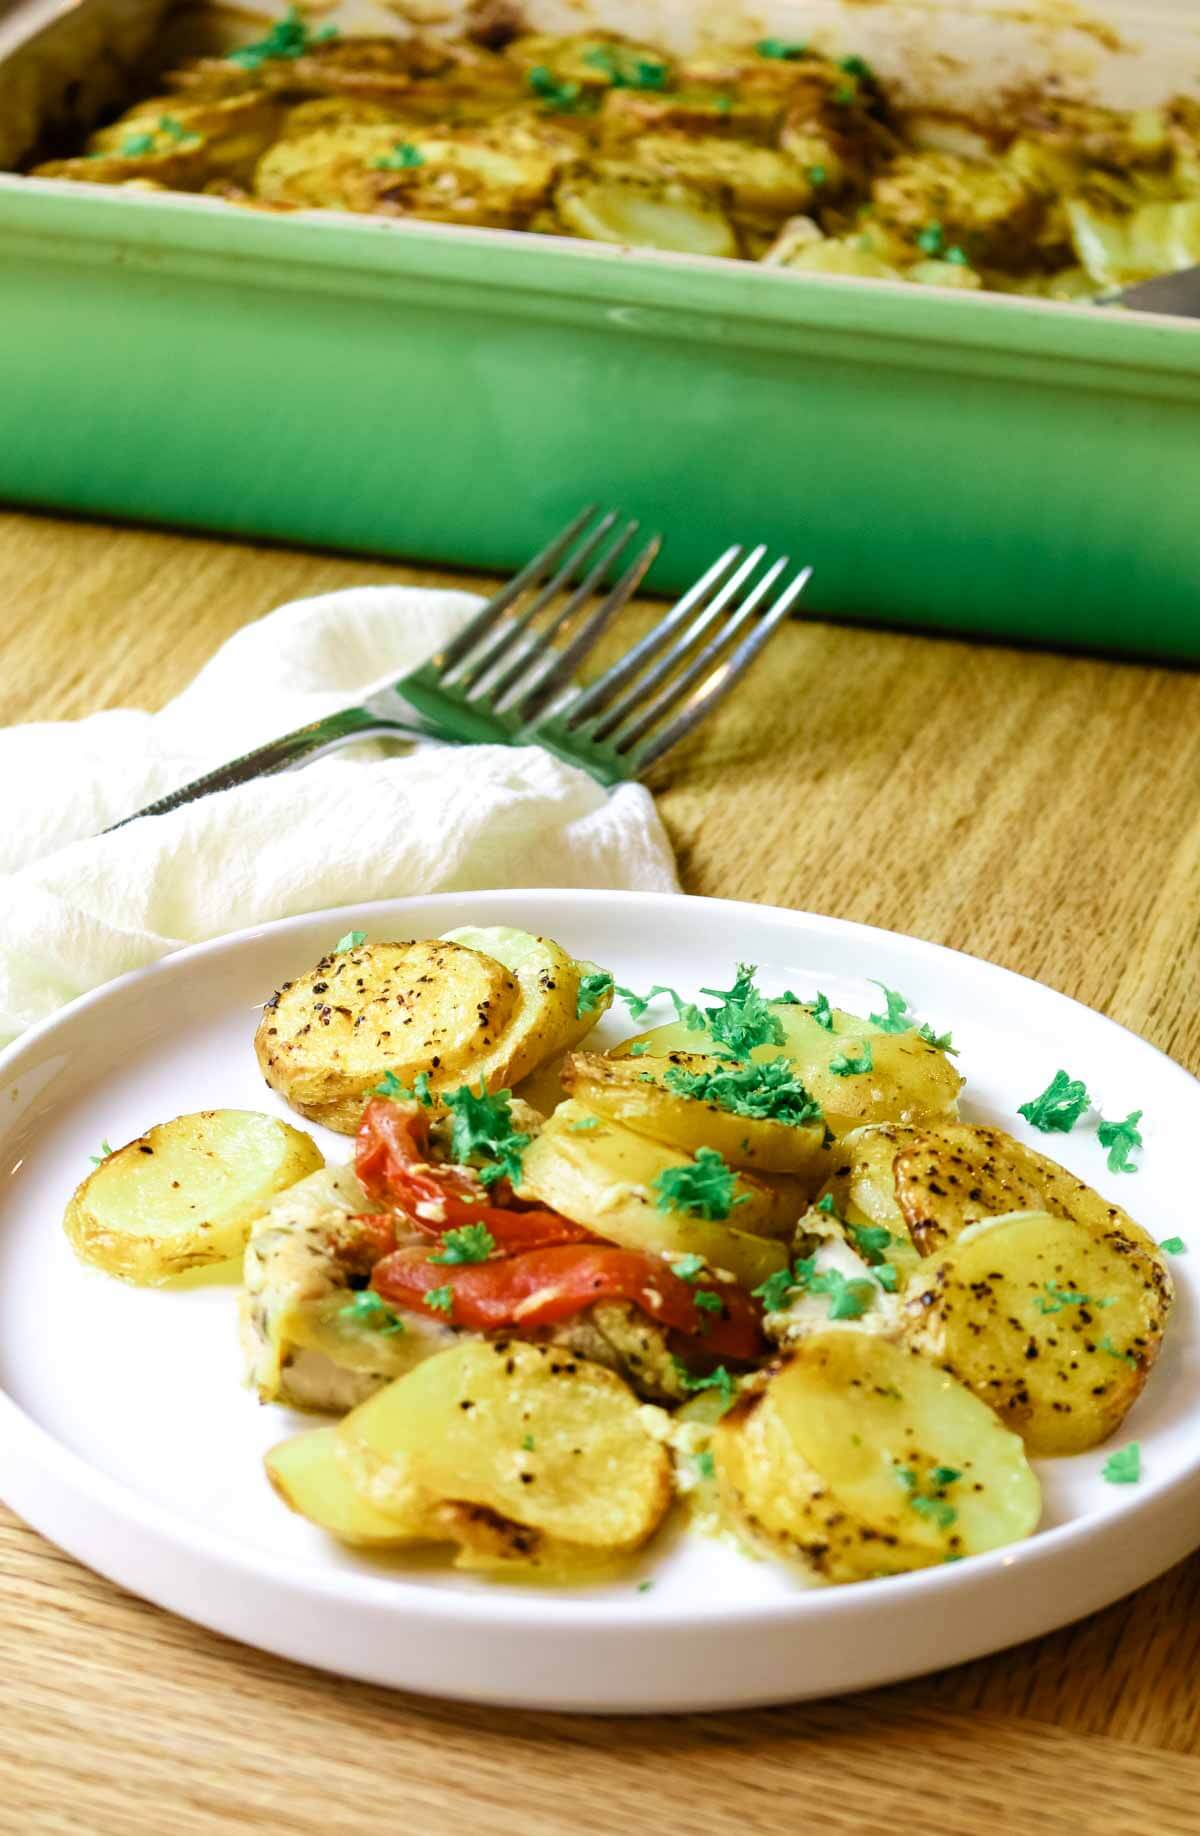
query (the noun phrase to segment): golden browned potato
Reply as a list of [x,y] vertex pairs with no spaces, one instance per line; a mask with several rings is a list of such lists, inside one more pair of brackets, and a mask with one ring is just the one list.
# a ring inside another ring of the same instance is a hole
[[310,1137],[276,1117],[240,1110],[213,1110],[174,1118],[106,1156],[74,1192],[64,1216],[64,1229],[78,1256],[109,1273],[140,1285],[159,1285],[189,1270],[220,1263],[241,1254],[254,1220],[271,1198],[323,1165],[323,1157]]
[[1006,266],[1029,264],[1029,251],[1039,232],[1044,208],[1042,199],[1016,172],[998,160],[974,160],[946,152],[928,151],[900,156],[875,178],[871,190],[872,228],[891,233],[915,251],[925,245],[918,239],[937,237],[937,246],[927,252],[936,253],[943,247],[959,247],[971,261]]
[[395,1547],[414,1540],[403,1523],[377,1509],[354,1489],[337,1460],[335,1431],[331,1426],[300,1433],[270,1449],[263,1462],[270,1483],[289,1508],[347,1544],[368,1547]]
[[458,930],[441,939],[368,944],[328,954],[310,973],[286,985],[266,1005],[254,1044],[265,1079],[300,1113],[342,1133],[354,1133],[366,1099],[389,1070],[406,1086],[424,1072],[434,1093],[483,1082],[493,1091],[519,1081],[548,1059],[579,1042],[611,1001],[611,989],[590,998],[580,984],[595,966],[574,961],[552,941],[503,927]]
[[777,1195],[744,1173],[729,1181],[729,1204],[725,1217],[696,1215],[660,1205],[654,1182],[662,1176],[695,1165],[690,1156],[589,1112],[581,1103],[562,1103],[524,1153],[519,1198],[535,1200],[623,1246],[669,1257],[696,1253],[716,1272],[724,1271],[751,1288],[783,1266],[788,1257],[784,1245],[763,1232],[779,1231],[789,1236],[794,1219]]
[[627,1554],[647,1542],[664,1517],[671,1498],[670,1461],[663,1444],[647,1430],[637,1398],[615,1374],[557,1350],[516,1341],[464,1340],[391,1385],[347,1416],[336,1428],[338,1460],[352,1487],[377,1510],[408,1523],[424,1541],[437,1512],[443,1517],[442,1539],[460,1544],[459,1566],[560,1559],[574,1551],[582,1558]]
[[680,253],[732,257],[738,254],[737,238],[726,214],[696,187],[649,172],[635,162],[604,160],[565,176],[555,192],[554,205],[562,225],[576,237],[627,246],[649,247]]
[[999,1129],[955,1122],[917,1130],[917,1139],[899,1146],[894,1163],[896,1202],[917,1247],[926,1256],[947,1244],[971,1223],[1016,1211],[1044,1211],[1114,1233],[1153,1254],[1153,1240],[1123,1209],[1110,1203],[1067,1169]]
[[804,210],[814,195],[813,183],[806,170],[781,150],[716,136],[695,137],[686,133],[646,133],[636,142],[637,162],[647,173],[684,183],[717,205],[751,217],[780,217]]
[[848,1582],[925,1567],[1013,1542],[1033,1532],[1041,1512],[1040,1489],[1019,1439],[963,1385],[904,1346],[841,1326],[807,1335],[757,1392],[744,1396],[715,1427],[711,1442],[723,1506],[748,1535],[833,1582]]
[[765,1085],[761,1090],[746,1092],[747,1078],[741,1068],[704,1054],[676,1052],[666,1057],[615,1058],[579,1052],[568,1057],[561,1074],[563,1088],[595,1113],[692,1154],[703,1145],[719,1151],[730,1165],[750,1170],[817,1176],[825,1166],[825,1128],[821,1119],[802,1119],[794,1123],[772,1119],[790,1100],[792,1112],[802,1118],[817,1107],[806,1101],[806,1092],[793,1082],[785,1093]]
[[280,103],[271,96],[252,93],[204,99],[162,95],[138,104],[113,124],[92,134],[83,159],[52,162],[37,169],[41,176],[77,177],[104,183],[121,183],[137,177],[151,179],[171,188],[190,190],[212,179],[248,180],[257,160],[278,130],[284,114]]
[[1030,1211],[992,1219],[969,1228],[913,1280],[905,1299],[908,1334],[913,1345],[962,1381],[1040,1454],[1072,1454],[1096,1445],[1114,1432],[1136,1399],[1159,1352],[1172,1299],[1172,1280],[1161,1258],[1105,1225]]

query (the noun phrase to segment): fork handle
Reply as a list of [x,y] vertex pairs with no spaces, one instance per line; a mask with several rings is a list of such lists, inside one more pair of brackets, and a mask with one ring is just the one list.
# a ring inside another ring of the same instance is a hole
[[411,721],[386,720],[362,706],[344,709],[266,743],[188,783],[135,812],[102,832],[109,833],[143,817],[165,814],[202,797],[302,765],[327,752],[375,733],[426,739],[438,737],[437,733],[421,723],[421,716],[414,711]]

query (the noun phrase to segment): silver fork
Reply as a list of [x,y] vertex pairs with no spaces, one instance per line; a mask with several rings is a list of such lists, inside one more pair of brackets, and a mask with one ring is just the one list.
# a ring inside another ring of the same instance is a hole
[[[470,619],[460,634],[424,664],[354,705],[271,741],[199,777],[112,826],[116,829],[143,816],[163,814],[209,794],[299,766],[348,743],[379,734],[453,742],[511,743],[518,726],[563,683],[637,589],[661,548],[661,536],[653,535],[631,558],[606,592],[604,581],[629,548],[640,525],[631,519],[608,541],[620,518],[611,510],[595,521],[597,506],[588,506]],[[541,625],[534,623],[565,592],[566,598]],[[518,607],[527,591],[530,603]],[[561,649],[552,640],[566,637]]]
[[[806,566],[796,573],[754,622],[750,621],[790,567],[789,557],[780,557],[753,580],[768,551],[760,544],[749,553],[732,545],[642,639],[588,687],[565,690],[542,712],[526,706],[518,741],[543,746],[584,769],[605,785],[645,776],[652,765],[703,721],[749,668],[808,583],[812,570]],[[557,680],[559,668],[551,663],[549,671]]]

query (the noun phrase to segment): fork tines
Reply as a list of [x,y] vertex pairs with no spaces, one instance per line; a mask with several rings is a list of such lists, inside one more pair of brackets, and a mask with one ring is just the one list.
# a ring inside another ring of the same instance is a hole
[[639,642],[589,686],[561,695],[542,718],[528,721],[521,738],[547,746],[609,782],[637,777],[702,721],[748,669],[807,584],[812,568],[802,567],[768,604],[768,597],[788,572],[789,558],[782,556],[759,572],[768,552],[763,544],[746,553],[741,546],[731,546]]
[[661,538],[655,534],[637,550],[611,585],[605,585],[637,535],[640,524],[632,518],[619,527],[619,513],[613,509],[597,518],[597,505],[587,507],[476,614],[447,648],[430,664],[441,694],[497,718],[513,731],[536,716],[555,695],[635,592],[660,550]]

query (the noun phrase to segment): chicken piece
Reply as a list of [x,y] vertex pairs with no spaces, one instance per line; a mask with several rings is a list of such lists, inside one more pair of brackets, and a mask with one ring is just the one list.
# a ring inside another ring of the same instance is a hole
[[648,1401],[682,1401],[688,1395],[670,1350],[667,1332],[640,1309],[627,1302],[602,1302],[547,1332],[544,1340],[611,1370],[623,1378],[639,1396]]
[[911,261],[923,254],[935,257],[954,247],[962,250],[973,265],[988,263],[1018,269],[1029,266],[1030,243],[1037,237],[1044,211],[1042,199],[1013,171],[998,161],[974,161],[947,153],[933,152],[899,157],[872,182],[873,228],[909,247]]

